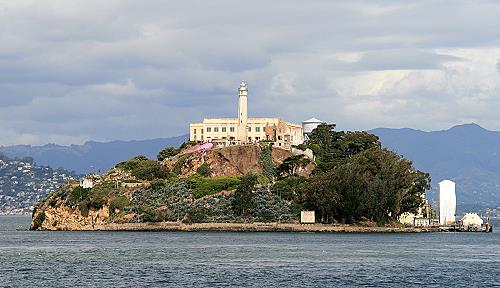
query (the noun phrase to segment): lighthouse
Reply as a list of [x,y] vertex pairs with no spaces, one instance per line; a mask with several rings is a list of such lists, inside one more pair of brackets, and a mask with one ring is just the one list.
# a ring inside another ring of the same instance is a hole
[[239,99],[238,102],[238,140],[242,142],[247,142],[248,128],[248,112],[247,107],[248,99],[247,101],[248,91],[248,87],[245,81],[242,81],[238,90]]

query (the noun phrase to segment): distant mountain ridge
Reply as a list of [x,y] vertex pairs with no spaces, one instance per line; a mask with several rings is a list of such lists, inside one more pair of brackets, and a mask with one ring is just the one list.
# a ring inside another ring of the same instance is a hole
[[106,142],[99,142],[91,141],[87,142],[82,145],[75,145],[65,146],[53,144],[49,144],[41,146],[22,145],[8,146],[0,146],[0,152],[11,158],[15,158],[32,157],[39,164],[44,165],[48,165],[55,168],[60,167],[82,174],[99,171],[105,171],[112,167],[118,163],[140,154],[155,159],[158,152],[166,146],[178,146],[188,139],[187,135],[168,138],[161,138],[149,140],[118,141]]
[[[383,146],[395,151],[413,161],[417,168],[431,174],[433,190],[429,194],[431,201],[437,201],[436,187],[438,182],[445,179],[449,179],[457,182],[457,200],[459,205],[500,206],[500,132],[487,130],[476,124],[465,124],[455,126],[447,130],[427,132],[408,128],[395,129],[389,128],[379,128],[368,131],[379,136]],[[18,145],[16,146],[0,147],[0,152],[12,158],[32,157],[38,164],[47,165],[55,168],[62,167],[69,170],[73,170],[80,174],[96,171],[105,171],[118,163],[136,155],[141,154],[154,159],[159,151],[166,146],[178,146],[188,138],[188,134],[177,137],[135,141],[115,141],[104,143],[91,141],[81,145],[64,146],[52,144],[41,146]]]
[[476,124],[457,125],[447,130],[426,132],[407,128],[398,129],[382,128],[374,129],[368,132],[378,135],[383,145],[413,161],[417,168],[431,174],[433,190],[430,195],[433,200],[437,200],[437,185],[441,180],[448,179],[455,181],[457,185],[457,204],[472,204],[488,206],[495,206],[500,205],[500,132],[487,130]]

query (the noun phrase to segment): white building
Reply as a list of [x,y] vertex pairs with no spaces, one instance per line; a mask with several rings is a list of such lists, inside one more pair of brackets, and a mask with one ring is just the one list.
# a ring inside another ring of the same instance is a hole
[[278,118],[248,118],[248,86],[243,80],[238,89],[238,118],[205,118],[202,123],[190,123],[190,141],[201,142],[213,142],[214,144],[224,146],[232,144],[240,144],[256,142],[267,140],[274,142],[277,147],[289,148],[292,145],[297,145],[303,143],[303,131],[301,125],[285,122]]
[[478,214],[474,213],[466,213],[462,218],[460,221],[460,222],[463,226],[470,227],[480,227],[483,225],[483,221]]
[[89,178],[83,178],[80,183],[80,185],[82,188],[89,189],[93,188],[94,184],[93,179]]
[[445,180],[438,183],[438,189],[439,213],[439,221],[441,225],[455,224],[456,204],[455,183],[449,180]]

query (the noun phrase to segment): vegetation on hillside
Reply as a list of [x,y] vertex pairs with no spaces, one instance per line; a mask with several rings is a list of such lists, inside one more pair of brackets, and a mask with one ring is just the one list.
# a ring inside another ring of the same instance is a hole
[[364,132],[354,132],[334,131],[334,124],[321,124],[313,131],[308,142],[300,146],[300,150],[312,149],[316,156],[316,168],[310,177],[299,176],[298,170],[312,161],[301,155],[289,157],[276,167],[272,161],[272,146],[265,143],[261,147],[262,174],[250,174],[239,177],[210,177],[211,167],[207,162],[196,168],[196,174],[188,177],[179,178],[183,166],[190,154],[178,156],[171,172],[160,161],[176,155],[181,150],[169,147],[162,150],[158,156],[159,161],[149,159],[143,156],[137,156],[115,166],[147,184],[136,188],[125,188],[112,181],[104,181],[90,189],[65,187],[50,195],[46,202],[52,207],[64,204],[80,211],[85,217],[91,209],[99,209],[105,205],[109,205],[111,216],[109,221],[116,222],[130,221],[139,222],[172,221],[197,222],[242,221],[246,222],[257,221],[271,222],[276,221],[298,221],[301,210],[314,210],[318,221],[325,223],[354,223],[365,220],[383,223],[394,220],[403,212],[414,212],[422,203],[421,196],[430,185],[430,175],[414,169],[410,161],[391,151],[382,148],[377,136]]

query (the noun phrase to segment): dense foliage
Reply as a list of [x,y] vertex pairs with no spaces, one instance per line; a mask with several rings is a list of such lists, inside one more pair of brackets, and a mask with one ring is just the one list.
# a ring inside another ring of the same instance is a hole
[[211,178],[205,177],[191,177],[186,180],[192,193],[195,198],[200,198],[207,195],[211,195],[218,192],[226,190],[234,190],[240,183],[239,177],[215,177]]
[[262,174],[268,178],[269,180],[273,180],[275,175],[275,166],[272,160],[272,144],[270,143],[265,143],[265,142],[261,144],[261,158],[263,169],[263,170]]
[[148,180],[150,181],[157,178],[168,178],[170,174],[167,168],[157,161],[148,159],[147,157],[140,155],[119,164],[115,167],[128,171],[130,171],[133,176],[140,180]]
[[321,124],[312,133],[307,145],[316,152],[318,164],[315,175],[304,181],[303,190],[305,207],[316,211],[318,219],[323,222],[337,221],[351,223],[366,219],[381,223],[392,220],[404,212],[415,212],[422,204],[422,195],[430,186],[430,178],[428,174],[416,170],[410,161],[393,152],[386,149],[382,149],[377,137],[366,132],[334,132],[335,124]]
[[254,174],[248,174],[243,176],[240,184],[237,188],[234,194],[233,208],[236,214],[242,216],[248,216],[249,212],[253,209],[255,204],[254,200],[253,193],[258,182],[258,177]]

